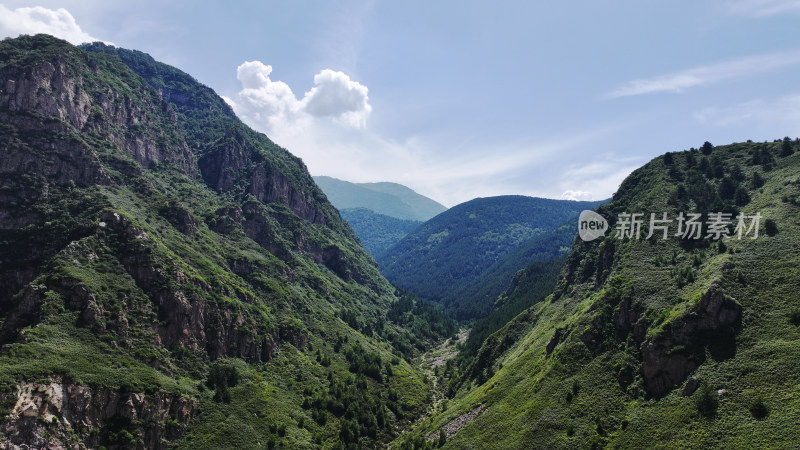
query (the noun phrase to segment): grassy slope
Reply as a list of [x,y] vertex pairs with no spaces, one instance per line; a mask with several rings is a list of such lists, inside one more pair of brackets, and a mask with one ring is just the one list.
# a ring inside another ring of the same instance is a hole
[[[696,296],[715,282],[743,307],[741,328],[735,336],[735,352],[718,351],[725,343],[712,340],[705,350],[705,362],[691,375],[720,391],[716,413],[701,414],[696,405],[700,392],[683,398],[681,382],[664,396],[647,396],[642,386],[638,346],[630,334],[616,335],[608,313],[615,309],[609,285],[595,286],[597,250],[603,243],[575,243],[568,265],[572,270],[554,296],[524,312],[495,335],[499,341],[507,337],[516,343],[495,364],[496,374],[480,386],[466,383],[448,409],[417,429],[422,433],[433,431],[480,404],[486,404],[487,411],[449,440],[446,448],[473,448],[477,445],[495,448],[584,448],[602,446],[633,448],[767,447],[780,448],[794,445],[800,438],[800,374],[795,370],[800,351],[800,327],[790,322],[790,315],[800,307],[797,295],[800,284],[796,269],[800,260],[797,198],[800,194],[800,154],[780,158],[772,171],[751,164],[753,150],[766,147],[776,155],[781,144],[747,143],[715,148],[714,153],[724,160],[727,168],[738,162],[744,170],[752,199],[742,210],[746,214],[758,213],[777,222],[779,234],[766,237],[763,222],[759,240],[728,241],[728,252],[719,254],[716,248],[684,250],[676,239],[619,243],[608,278],[632,282],[634,303],[642,306],[651,337],[690,310]],[[611,205],[600,209],[608,218],[621,211],[678,211],[668,200],[678,184],[668,176],[663,156],[636,171],[623,185]],[[605,340],[601,349],[593,351],[579,339],[585,331],[598,329]],[[695,280],[681,287],[676,281],[675,269],[692,267]],[[549,356],[545,349],[558,327],[568,333]],[[748,408],[760,396],[769,411],[766,417],[757,417]],[[749,185],[755,171],[762,172],[767,183],[758,189]],[[675,153],[675,164],[685,171],[684,153]],[[612,332],[603,334],[602,328],[610,326]]]

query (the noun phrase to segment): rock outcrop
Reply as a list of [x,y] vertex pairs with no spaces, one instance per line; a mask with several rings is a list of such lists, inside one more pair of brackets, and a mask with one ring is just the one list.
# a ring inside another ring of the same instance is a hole
[[[178,133],[176,119],[169,106],[154,90],[145,84],[136,87],[141,90],[135,94],[148,101],[134,99],[134,91],[126,95],[99,78],[89,80],[85,74],[96,74],[98,70],[97,63],[89,55],[59,54],[51,60],[43,60],[24,69],[13,68],[0,71],[0,82],[5,87],[0,94],[0,110],[8,115],[8,123],[15,123],[24,133],[39,129],[52,132],[85,132],[94,134],[113,144],[144,166],[161,162],[171,162],[179,166],[189,174],[195,171],[194,156]],[[94,184],[101,179],[82,179],[85,184]],[[59,139],[51,143],[59,146],[63,145],[63,140]],[[67,164],[75,160],[71,158],[60,158]],[[15,119],[14,115],[21,115],[27,119]],[[138,133],[125,132],[131,128],[136,129]],[[70,171],[65,171],[61,178],[66,178]],[[59,122],[72,127],[59,127]],[[79,169],[83,165],[72,163]]]
[[[0,449],[44,448],[57,449],[95,447],[101,442],[114,442],[126,448],[147,449],[168,448],[169,442],[182,436],[188,423],[198,412],[196,401],[177,395],[162,393],[146,394],[107,389],[94,389],[71,382],[62,378],[51,378],[49,383],[22,382],[14,394],[17,400],[2,425],[3,436],[0,440]],[[133,423],[142,424],[133,427]]]
[[221,193],[235,189],[241,180],[245,180],[247,186],[244,192],[264,203],[277,203],[286,205],[298,216],[311,223],[324,225],[326,222],[324,214],[310,192],[299,190],[290,182],[289,178],[262,157],[243,134],[236,130],[229,130],[219,146],[203,155],[198,162],[203,178],[209,186]]
[[685,380],[704,360],[705,355],[704,346],[714,340],[729,338],[734,332],[741,319],[741,306],[733,299],[725,295],[719,286],[714,283],[685,316],[669,324],[653,338],[643,343],[641,347],[642,364],[641,371],[646,389],[650,394],[657,395],[663,394]]

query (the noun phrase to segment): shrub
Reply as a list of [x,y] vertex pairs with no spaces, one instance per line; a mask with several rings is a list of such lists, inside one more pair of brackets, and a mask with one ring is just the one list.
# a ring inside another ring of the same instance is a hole
[[778,232],[778,228],[776,222],[772,219],[767,219],[765,222],[765,230],[768,236],[775,236]]
[[795,309],[790,313],[789,322],[794,325],[799,326],[800,326],[800,309]]
[[700,388],[697,392],[695,402],[695,406],[700,414],[707,417],[711,417],[715,415],[719,404],[718,395],[706,382],[703,382]]
[[769,413],[768,407],[767,407],[762,396],[758,395],[752,400],[748,403],[748,408],[753,417],[759,419],[765,418]]
[[765,181],[762,175],[758,172],[754,172],[753,175],[751,182],[754,189],[760,188],[764,185]]
[[743,206],[750,202],[751,199],[747,191],[743,187],[738,187],[735,192],[734,197],[735,204],[738,206]]

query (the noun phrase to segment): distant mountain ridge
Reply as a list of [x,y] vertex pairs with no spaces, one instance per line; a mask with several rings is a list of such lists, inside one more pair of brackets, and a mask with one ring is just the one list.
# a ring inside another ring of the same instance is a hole
[[312,178],[326,195],[331,203],[339,210],[357,208],[366,208],[380,214],[405,220],[425,221],[445,211],[448,208],[433,200],[424,196],[401,184],[387,182],[365,183],[354,183],[326,176],[316,176]]
[[[595,208],[603,202],[582,202],[538,198],[522,196],[499,196],[472,200],[456,206],[428,221],[404,238],[377,259],[382,272],[391,282],[425,299],[447,304],[455,309],[465,297],[453,298],[467,285],[475,280],[509,254],[535,237],[551,231],[577,217],[581,210]],[[530,259],[519,263],[519,267],[511,266],[506,268],[501,282],[495,285],[491,294],[483,298],[491,305],[515,272],[528,264]],[[555,253],[552,257],[557,257],[559,248],[564,245],[564,240],[554,240]],[[477,307],[475,311],[488,312],[485,307]]]

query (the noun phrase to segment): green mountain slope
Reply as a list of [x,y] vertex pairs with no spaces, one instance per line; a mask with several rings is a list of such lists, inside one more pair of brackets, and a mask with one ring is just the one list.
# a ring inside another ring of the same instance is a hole
[[386,250],[398,242],[404,237],[418,227],[422,222],[410,220],[405,220],[376,213],[366,208],[340,209],[340,214],[350,225],[368,252],[376,258],[383,254]]
[[[500,295],[507,290],[517,272],[523,269],[532,263],[541,261],[545,264],[554,266],[553,276],[557,276],[561,264],[553,262],[566,255],[576,234],[575,220],[571,220],[555,229],[539,234],[515,248],[484,271],[477,277],[462,286],[455,289],[444,302],[456,319],[462,320],[477,317],[484,317],[488,315]],[[517,314],[526,308],[516,309]]]
[[[392,282],[425,299],[446,304],[452,308],[458,308],[464,299],[460,293],[460,289],[477,279],[513,251],[538,236],[562,225],[567,221],[576,218],[581,210],[595,208],[601,202],[580,202],[544,199],[520,196],[501,196],[476,199],[456,206],[426,222],[378,258],[382,273]],[[477,302],[466,301],[464,314],[467,318],[486,313],[511,276],[526,265],[525,261],[516,267],[509,267],[503,284],[492,283],[492,294],[479,296]],[[546,252],[557,254],[561,244],[553,241],[553,251]],[[481,294],[477,291],[471,291],[464,295]]]
[[367,208],[377,213],[404,220],[425,221],[448,209],[431,199],[421,195],[407,187],[399,184],[386,182],[376,183],[353,183],[326,176],[318,176],[313,178],[337,209]]
[[[623,213],[666,213],[675,220],[680,212],[724,213],[761,216],[758,238],[718,240],[702,231],[702,239],[661,238],[661,230],[646,240],[649,217],[641,239],[618,239],[613,231],[593,242],[575,241],[555,292],[488,337],[470,365],[453,369],[453,384],[460,388],[447,408],[397,443],[424,442],[429,432],[434,437],[457,417],[479,408],[480,414],[448,438],[445,448],[710,448],[784,448],[796,445],[800,431],[795,425],[800,418],[800,373],[795,369],[800,352],[800,306],[798,302],[800,250],[795,243],[800,232],[800,156],[794,152],[797,143],[787,139],[773,143],[747,143],[666,154],[632,173],[621,185],[612,202],[597,209],[614,227],[624,221]],[[508,301],[528,294],[524,276],[507,293]],[[677,221],[672,223],[671,234],[677,232]],[[736,232],[735,218],[728,231]]]
[[255,444],[299,448],[345,444],[373,446],[389,440],[426,407],[429,389],[420,373],[399,356],[409,342],[420,342],[413,315],[418,309],[444,325],[428,330],[430,340],[452,332],[436,311],[416,306],[404,317],[387,315],[400,300],[298,158],[242,124],[221,98],[189,76],[140,52],[93,44],[78,48],[50,36],[38,35],[0,41],[0,149],[0,410],[1,446],[160,448],[228,448]]

